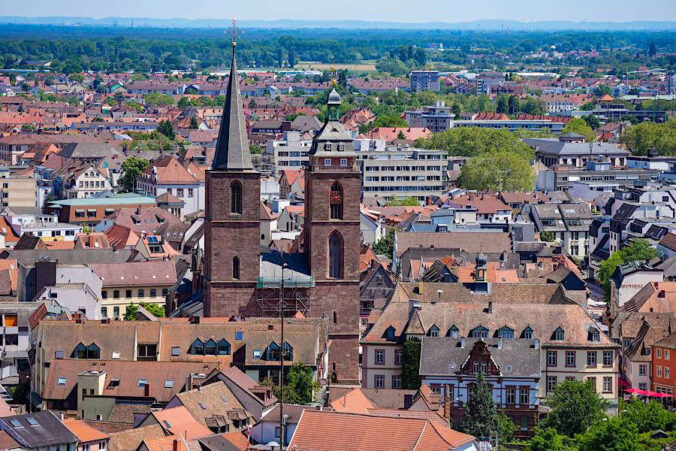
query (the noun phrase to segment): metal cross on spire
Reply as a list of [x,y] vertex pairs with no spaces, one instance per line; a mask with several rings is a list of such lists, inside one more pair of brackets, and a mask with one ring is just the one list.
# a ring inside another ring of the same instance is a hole
[[235,17],[234,19],[233,17],[231,25],[227,32],[228,36],[231,38],[233,47],[235,48],[237,39],[241,34],[242,33],[240,29],[237,25],[237,21]]

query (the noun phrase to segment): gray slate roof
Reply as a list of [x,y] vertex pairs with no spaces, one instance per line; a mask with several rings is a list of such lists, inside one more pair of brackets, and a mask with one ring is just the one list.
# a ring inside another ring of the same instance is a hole
[[[590,155],[590,143],[583,142],[579,143],[562,142],[556,139],[544,139],[535,138],[531,139],[524,139],[523,141],[540,153],[551,155],[561,156]],[[612,155],[619,156],[628,156],[629,152],[611,143],[593,143],[591,150],[591,154],[597,156],[601,155],[606,156]]]
[[253,170],[253,166],[247,136],[246,123],[243,111],[242,101],[237,72],[235,47],[233,44],[233,54],[227,92],[212,168],[220,170]]
[[[438,376],[454,375],[459,372],[469,355],[474,345],[481,338],[466,338],[464,347],[461,347],[462,339],[445,337],[423,337],[421,349],[420,375],[427,376],[439,375]],[[482,339],[487,343],[493,360],[498,367],[502,375],[506,377],[540,377],[540,349],[534,348],[534,340],[520,339],[502,339],[502,348],[498,349],[499,339]]]
[[[78,438],[50,411],[47,410],[30,414],[17,415],[0,419],[0,427],[4,430],[18,442],[23,446],[29,448],[48,447],[61,444],[78,443]],[[29,423],[28,418],[31,418],[35,424]],[[12,424],[15,420],[19,426]]]

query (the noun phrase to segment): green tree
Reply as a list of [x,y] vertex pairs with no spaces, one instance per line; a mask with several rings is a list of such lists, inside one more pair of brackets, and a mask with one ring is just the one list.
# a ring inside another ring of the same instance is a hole
[[573,118],[565,125],[563,129],[563,133],[575,133],[584,136],[586,141],[593,141],[596,139],[597,135],[584,119],[577,118]]
[[393,257],[394,245],[395,229],[391,227],[387,232],[385,236],[379,240],[373,243],[372,248],[373,252],[378,255],[385,255],[389,257]]
[[260,145],[256,144],[251,144],[250,147],[250,153],[255,155],[259,155],[263,153],[263,149]]
[[567,380],[556,386],[552,394],[546,401],[546,405],[550,407],[551,411],[542,423],[542,427],[546,428],[550,427],[555,429],[560,434],[572,437],[576,434],[584,433],[593,423],[603,418],[607,401],[599,397],[591,383],[587,382]]
[[396,198],[392,199],[387,202],[387,206],[418,206],[421,204],[420,203],[416,197],[410,196],[412,197]]
[[508,99],[508,112],[510,115],[514,115],[518,113],[520,108],[519,101],[514,95],[510,95]]
[[146,105],[153,107],[162,106],[169,106],[174,104],[174,100],[170,95],[157,93],[149,93],[144,96],[144,100]]
[[666,410],[661,403],[654,401],[647,403],[634,398],[627,402],[620,401],[621,417],[627,422],[635,425],[638,433],[643,433],[658,430],[672,430],[676,422],[676,413]]
[[463,188],[473,190],[523,191],[530,191],[534,188],[535,173],[528,159],[514,152],[506,151],[494,151],[485,153],[471,159],[464,164],[461,169],[460,183]]
[[633,155],[646,156],[651,149],[658,151],[659,155],[670,156],[676,155],[676,119],[669,119],[666,123],[660,124],[649,122],[640,123],[629,127],[621,136],[621,141],[631,150]]
[[535,429],[535,433],[529,443],[529,447],[530,451],[572,451],[575,449],[572,444],[572,439],[564,435],[558,434],[556,430],[552,427],[546,428],[538,428]]
[[[319,383],[314,380],[312,368],[301,362],[295,362],[285,374],[284,381],[283,395],[285,403],[306,405],[312,403],[315,399],[315,394],[320,388]],[[274,382],[271,377],[268,377],[260,383],[262,385],[271,387],[275,396],[280,398],[281,394],[279,388],[279,384]]]
[[419,369],[421,346],[421,342],[416,339],[409,339],[404,342],[403,351],[402,380],[402,389],[417,390],[421,384],[419,373]]
[[135,187],[135,181],[148,166],[150,161],[132,156],[125,160],[122,165],[122,175],[119,180],[119,184],[124,192],[133,192]]
[[189,108],[191,105],[190,99],[187,97],[181,97],[178,102],[177,105],[178,108],[183,109]]
[[71,73],[68,77],[69,80],[81,83],[84,81],[84,75],[81,73]]
[[480,372],[477,377],[476,384],[472,392],[466,405],[465,416],[463,427],[466,433],[473,435],[478,438],[488,438],[496,436],[498,429],[498,414],[492,396],[492,389],[486,382],[483,372]]
[[502,443],[509,442],[513,440],[515,431],[516,431],[516,426],[510,417],[501,412],[497,416],[497,420],[499,437],[499,441]]
[[189,128],[192,129],[198,129],[199,127],[199,123],[196,117],[194,116],[192,116],[190,120]]
[[520,141],[520,136],[505,129],[487,129],[476,127],[454,127],[440,133],[434,133],[431,137],[420,139],[416,142],[416,146],[427,149],[437,149],[446,150],[450,156],[473,156],[492,151],[513,151],[520,154],[529,159],[534,158],[534,151],[527,145]]
[[583,119],[589,127],[595,130],[599,128],[601,124],[600,125],[600,121],[597,116],[596,116],[592,114],[588,114],[590,115],[583,116],[582,120]]
[[[141,302],[140,305],[151,314],[159,318],[165,316],[165,308],[159,305],[151,303],[147,303]],[[136,321],[136,315],[138,312],[138,305],[136,304],[130,303],[126,308],[124,316],[124,321]]]
[[598,277],[602,287],[604,288],[605,298],[607,302],[610,300],[610,281],[617,267],[632,262],[650,260],[657,257],[658,254],[656,249],[652,247],[648,241],[643,239],[636,239],[628,246],[610,255],[609,258],[601,262],[598,273]]
[[508,103],[507,96],[503,95],[500,95],[497,100],[496,112],[498,113],[502,113],[506,114],[508,111]]
[[157,131],[165,136],[171,140],[174,140],[176,136],[176,133],[172,124],[169,120],[163,120],[158,124]]
[[551,242],[555,241],[555,238],[554,233],[545,230],[545,231],[540,232],[540,240],[543,241],[547,242]]
[[576,437],[576,441],[580,451],[633,451],[639,449],[638,442],[638,437],[636,425],[618,416],[598,421],[589,428],[587,432]]

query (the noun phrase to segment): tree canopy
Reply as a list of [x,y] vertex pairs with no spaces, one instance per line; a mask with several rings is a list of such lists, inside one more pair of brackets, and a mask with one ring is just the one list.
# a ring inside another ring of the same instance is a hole
[[552,427],[557,433],[571,437],[576,434],[583,433],[595,422],[604,417],[604,411],[607,402],[598,395],[591,383],[576,380],[574,381],[566,380],[556,386],[553,392],[546,400],[546,405],[550,407],[551,411],[542,423],[542,427],[547,428]]
[[535,171],[531,166],[529,160],[517,153],[508,151],[491,151],[475,157],[466,162],[461,169],[460,184],[464,189],[477,190],[518,191],[533,191],[535,178]]
[[135,181],[148,166],[149,164],[148,160],[143,159],[133,156],[131,156],[124,161],[122,165],[122,175],[119,180],[119,184],[124,192],[133,192],[135,187]]
[[610,301],[610,281],[617,267],[632,262],[650,260],[658,256],[657,249],[652,247],[648,241],[643,239],[636,239],[628,246],[612,254],[606,260],[602,261],[599,267],[598,276],[605,293],[606,301]]
[[595,140],[597,137],[597,135],[589,124],[584,119],[578,118],[573,118],[565,125],[563,129],[563,133],[575,133],[584,136],[586,141],[590,142]]
[[676,155],[676,119],[670,119],[666,122],[661,124],[650,122],[646,122],[631,126],[621,135],[621,142],[625,144],[633,153],[631,154],[645,156],[650,150],[654,149],[661,155],[671,156]]
[[477,376],[476,384],[470,395],[466,405],[465,418],[463,425],[465,432],[476,437],[491,438],[497,434],[498,428],[498,414],[492,396],[492,389],[486,382],[482,371]]

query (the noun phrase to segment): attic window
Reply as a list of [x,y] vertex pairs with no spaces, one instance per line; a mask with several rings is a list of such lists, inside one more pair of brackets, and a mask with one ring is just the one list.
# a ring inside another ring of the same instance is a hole
[[175,346],[171,348],[171,356],[179,356],[180,354],[180,347],[176,346]]
[[120,353],[118,352],[113,352],[112,355],[112,359],[119,359],[120,357]]
[[120,383],[120,379],[118,378],[114,378],[113,380],[112,378],[107,388],[109,388],[110,389],[119,387]]
[[164,384],[164,388],[173,388],[174,386],[174,381],[172,380],[166,380]]
[[588,332],[588,341],[595,342],[599,342],[600,340],[600,333],[597,329],[591,328],[590,328]]
[[260,359],[261,357],[261,350],[259,349],[254,349],[253,352],[253,358],[256,359]]
[[38,425],[38,422],[34,419],[36,418],[31,417],[27,417],[26,420],[29,424],[33,426]]
[[13,427],[18,428],[23,427],[19,421],[15,419],[13,419],[9,421],[11,423]]
[[458,338],[459,332],[458,328],[454,325],[450,327],[447,333],[447,336],[453,338]]
[[58,359],[63,359],[64,357],[64,351],[62,350],[57,350],[55,353],[55,358]]
[[438,337],[439,335],[439,328],[435,325],[434,325],[429,329],[428,334],[428,336],[433,337]]
[[143,378],[140,378],[138,382],[138,386],[141,387],[145,387],[147,384],[147,379]]
[[565,334],[564,330],[560,327],[559,327],[554,331],[553,338],[554,340],[559,341],[563,341],[565,338]]
[[67,382],[67,378],[65,377],[59,377],[58,382],[57,380],[57,385],[61,386],[65,386]]

